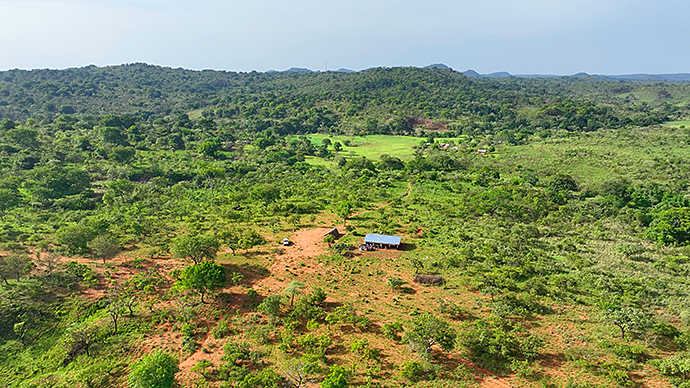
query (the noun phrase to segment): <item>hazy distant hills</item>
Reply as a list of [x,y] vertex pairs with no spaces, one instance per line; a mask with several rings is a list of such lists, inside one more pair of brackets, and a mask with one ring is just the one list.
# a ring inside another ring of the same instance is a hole
[[[585,78],[589,77],[598,79],[617,80],[627,80],[669,82],[686,82],[690,81],[690,73],[662,74],[638,74],[616,75],[608,75],[590,74],[582,72],[571,75],[533,74],[516,74],[514,75],[504,71],[485,74],[478,73],[477,71],[471,69],[460,72],[470,78],[501,78],[506,77],[529,78],[551,78],[566,77]],[[307,73],[315,71],[307,68],[294,67],[283,71],[268,70],[267,73],[281,72],[286,73]],[[454,70],[452,68],[442,63],[435,63],[422,67],[428,69]],[[346,73],[354,73],[359,71],[343,68],[332,71]]]

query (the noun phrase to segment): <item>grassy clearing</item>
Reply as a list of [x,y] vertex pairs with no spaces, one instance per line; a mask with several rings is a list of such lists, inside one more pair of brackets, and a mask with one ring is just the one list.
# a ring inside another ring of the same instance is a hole
[[687,160],[690,156],[690,148],[687,144],[687,135],[676,129],[638,129],[627,131],[601,131],[595,134],[588,134],[572,138],[550,138],[524,146],[504,146],[496,158],[486,159],[491,164],[496,164],[504,168],[514,168],[516,173],[525,170],[551,172],[567,172],[586,185],[596,185],[613,177],[620,177],[635,182],[645,182],[650,180],[661,182],[671,179],[685,179],[676,173],[663,161],[676,160]]
[[[312,134],[307,137],[314,145],[321,146],[323,139],[330,139],[332,143],[339,142],[344,146],[340,154],[347,158],[362,157],[373,160],[378,160],[380,156],[385,154],[405,160],[413,159],[415,155],[415,150],[424,139],[408,136],[380,135],[358,136],[337,136],[322,134]],[[331,167],[334,165],[333,160],[325,160],[321,158],[311,156],[306,158],[307,162],[313,165],[319,165]],[[438,141],[449,143],[457,143],[466,139],[462,138],[447,138]],[[349,145],[344,144],[349,141]]]
[[[321,145],[323,140],[327,138],[334,142],[339,141],[343,146],[342,155],[364,157],[371,159],[378,159],[383,153],[403,159],[408,159],[413,157],[414,149],[420,142],[420,138],[405,136],[377,135],[363,136],[332,136],[321,134],[308,135],[308,138],[316,145]],[[351,144],[348,146],[343,143],[348,140]]]
[[690,127],[690,118],[686,119],[679,120],[673,121],[672,121],[662,124],[662,126],[672,128],[686,127]]

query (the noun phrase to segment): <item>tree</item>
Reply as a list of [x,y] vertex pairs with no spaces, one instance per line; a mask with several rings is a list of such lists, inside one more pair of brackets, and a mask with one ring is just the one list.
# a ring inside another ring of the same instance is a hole
[[28,330],[28,326],[27,326],[25,321],[20,322],[16,323],[13,326],[13,330],[15,334],[20,340],[23,345],[25,342],[25,338]]
[[250,193],[250,197],[258,201],[262,201],[266,205],[276,201],[281,197],[281,191],[276,185],[272,184],[258,184],[260,185],[255,185]]
[[343,220],[345,224],[352,214],[353,207],[351,202],[349,201],[341,201],[338,205],[336,209],[336,213],[339,217],[343,219]]
[[70,354],[76,356],[84,352],[88,356],[90,356],[90,347],[98,341],[100,332],[100,328],[97,326],[89,324],[78,326],[70,332],[69,340]]
[[123,164],[127,164],[133,159],[136,154],[136,150],[132,147],[116,146],[111,149],[108,154],[108,158],[118,163]]
[[418,353],[425,360],[429,360],[431,347],[437,344],[444,350],[449,351],[454,348],[457,335],[455,330],[446,322],[436,317],[430,313],[425,313],[415,317],[412,323],[414,328],[405,334],[405,339],[411,348]]
[[304,294],[303,288],[304,290],[305,286],[302,282],[301,282],[293,280],[289,282],[288,286],[285,288],[284,293],[290,297],[290,306],[292,307],[294,303],[294,300],[295,296],[299,295]]
[[255,246],[262,244],[264,241],[263,237],[256,231],[251,228],[243,233],[239,241],[239,247],[245,251]]
[[176,358],[169,354],[158,351],[147,355],[133,364],[128,380],[130,388],[170,388],[174,382],[174,375],[179,370]]
[[204,300],[204,295],[223,287],[226,281],[226,276],[224,267],[212,261],[204,261],[186,268],[180,275],[180,280],[175,284],[180,288],[192,290],[200,294],[202,303],[206,303]]
[[215,183],[217,179],[222,178],[225,174],[225,169],[218,167],[210,165],[206,165],[199,168],[198,172],[199,176],[206,180],[211,190],[210,196],[213,196],[214,192]]
[[636,330],[646,330],[650,325],[651,321],[649,317],[642,309],[634,307],[622,307],[611,305],[606,307],[604,314],[605,319],[620,329],[621,333],[621,339],[625,339],[626,333]]
[[660,212],[651,224],[647,232],[648,236],[661,244],[674,246],[687,245],[690,241],[690,208],[686,207],[675,207]]
[[12,188],[0,187],[0,217],[4,216],[4,213],[8,210],[16,206],[20,203],[21,199],[21,194],[16,188]]
[[577,191],[579,188],[573,177],[567,174],[559,173],[554,176],[549,187],[554,191],[558,192],[561,191],[569,192],[570,191]]
[[222,145],[218,137],[208,140],[201,144],[198,148],[198,152],[207,156],[215,158],[217,157]]
[[116,255],[120,248],[120,245],[118,239],[111,235],[107,234],[102,234],[95,237],[89,244],[89,246],[94,256],[101,258],[104,265],[107,259],[111,259]]
[[225,229],[216,233],[217,238],[223,243],[229,247],[234,255],[235,253],[235,249],[239,247],[241,238],[241,234],[239,231],[231,229]]
[[312,383],[316,380],[309,376],[313,375],[318,367],[316,363],[307,361],[309,360],[300,359],[290,363],[286,366],[284,374],[288,384],[293,388],[299,388]]
[[29,273],[34,265],[30,257],[22,254],[14,254],[7,257],[0,259],[0,277],[2,277],[6,284],[8,284],[7,279],[12,277],[19,281],[21,277]]
[[56,238],[57,242],[65,246],[68,251],[74,253],[78,253],[86,251],[90,242],[97,236],[97,231],[92,227],[83,223],[71,224],[61,226],[56,233]]
[[124,304],[117,294],[111,296],[110,302],[107,307],[107,311],[114,325],[113,334],[117,334],[118,330],[118,321],[122,315],[122,311],[124,307]]
[[220,243],[216,237],[212,236],[180,236],[174,241],[172,251],[174,257],[182,259],[183,258],[189,258],[196,264],[201,263],[204,259],[211,260],[215,259],[216,254],[220,248]]
[[342,144],[340,142],[336,141],[337,142],[333,143],[333,147],[336,152],[338,152],[342,150]]
[[282,306],[281,295],[272,295],[265,298],[257,307],[257,311],[261,312],[267,315],[271,321],[275,321],[278,316],[280,315]]
[[45,270],[48,274],[48,276],[52,276],[53,271],[58,267],[59,263],[59,255],[53,252],[49,252],[44,255],[40,255],[40,253],[36,254],[38,263],[43,266]]

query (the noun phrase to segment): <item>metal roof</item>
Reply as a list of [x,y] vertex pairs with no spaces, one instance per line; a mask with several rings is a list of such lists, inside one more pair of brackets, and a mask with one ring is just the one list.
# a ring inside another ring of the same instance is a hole
[[364,239],[364,243],[374,243],[392,245],[400,245],[401,241],[401,236],[392,236],[376,234],[367,234]]

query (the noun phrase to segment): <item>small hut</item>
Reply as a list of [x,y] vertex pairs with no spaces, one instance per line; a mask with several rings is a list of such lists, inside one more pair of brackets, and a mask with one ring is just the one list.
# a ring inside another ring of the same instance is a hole
[[331,235],[337,238],[340,236],[339,232],[337,228],[333,228],[324,234],[324,237]]

